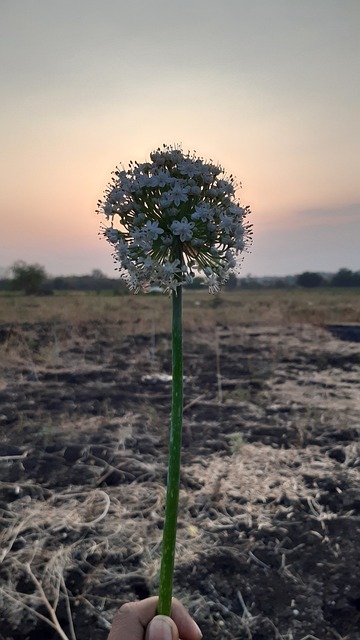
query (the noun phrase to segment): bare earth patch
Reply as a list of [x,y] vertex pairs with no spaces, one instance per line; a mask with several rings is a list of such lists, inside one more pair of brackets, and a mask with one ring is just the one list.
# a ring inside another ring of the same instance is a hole
[[[185,396],[183,452],[175,592],[196,618],[206,638],[229,638],[260,640],[358,640],[360,633],[360,484],[360,384],[360,344],[340,341],[322,329],[308,325],[275,326],[251,324],[230,328],[223,324],[204,331],[185,334]],[[80,640],[105,640],[115,611],[122,602],[151,595],[157,591],[165,493],[167,437],[170,406],[170,339],[168,333],[122,335],[120,326],[91,320],[78,326],[75,334],[66,323],[40,322],[20,327],[4,323],[0,332],[4,357],[0,369],[0,517],[1,536],[0,601],[0,639],[51,640],[61,629],[64,637]]]

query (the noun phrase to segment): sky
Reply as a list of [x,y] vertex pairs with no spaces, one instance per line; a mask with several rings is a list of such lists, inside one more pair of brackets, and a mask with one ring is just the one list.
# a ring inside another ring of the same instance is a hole
[[242,274],[260,276],[296,274],[306,270],[333,272],[342,267],[360,270],[360,81],[360,0],[171,0],[0,0],[0,268],[5,269],[18,260],[42,264],[50,275],[85,274],[100,268],[106,275],[116,276],[109,244],[98,237],[100,217],[95,214],[96,204],[117,165],[146,160],[150,152],[163,144],[178,144],[220,164],[242,183],[241,203],[251,207],[254,238],[251,253],[244,258]]

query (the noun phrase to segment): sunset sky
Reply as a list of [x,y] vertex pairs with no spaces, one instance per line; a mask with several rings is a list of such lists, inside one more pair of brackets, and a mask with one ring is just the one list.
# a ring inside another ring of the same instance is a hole
[[19,259],[42,264],[50,275],[90,273],[95,267],[110,275],[115,274],[109,245],[98,238],[100,219],[94,211],[115,166],[133,159],[144,161],[151,150],[165,143],[176,143],[220,163],[242,183],[241,201],[251,206],[254,237],[252,252],[244,261],[243,275],[286,275],[308,270],[336,271],[341,267],[360,270],[360,0],[341,0],[153,0],[0,0],[0,138],[1,142],[0,199],[0,268],[6,268]]

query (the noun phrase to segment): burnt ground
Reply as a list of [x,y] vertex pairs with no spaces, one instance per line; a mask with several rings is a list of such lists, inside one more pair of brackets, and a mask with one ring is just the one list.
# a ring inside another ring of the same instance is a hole
[[[260,324],[184,335],[185,399],[183,449],[175,591],[202,628],[205,637],[262,640],[358,640],[360,636],[360,481],[360,344],[340,341],[321,328],[309,326],[269,327]],[[171,351],[169,335],[121,335],[121,326],[88,322],[74,332],[71,326],[47,324],[2,325],[0,335],[5,357],[0,366],[0,512],[1,542],[0,595],[1,639],[43,640],[57,637],[56,624],[72,640],[105,640],[116,608],[124,601],[147,597],[157,592],[162,530],[171,382],[169,378]]]

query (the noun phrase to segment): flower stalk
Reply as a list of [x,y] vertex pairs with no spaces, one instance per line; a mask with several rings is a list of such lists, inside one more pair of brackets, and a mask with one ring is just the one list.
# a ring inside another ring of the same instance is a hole
[[159,286],[172,297],[172,404],[167,487],[159,595],[158,613],[170,616],[174,567],[179,492],[183,402],[182,286],[193,283],[195,277],[200,278],[211,293],[216,292],[239,266],[238,257],[251,245],[252,225],[245,221],[251,209],[242,206],[236,195],[236,182],[232,175],[226,176],[222,167],[190,153],[185,154],[181,148],[164,145],[150,154],[150,162],[130,162],[128,169],[116,169],[102,199],[98,201],[97,212],[105,216],[107,223],[103,226],[102,233],[111,245],[120,274],[133,292],[148,291],[150,286]]
[[180,287],[172,293],[172,405],[168,462],[168,472],[164,528],[163,533],[162,556],[160,574],[158,613],[164,615],[170,616],[171,608],[173,577],[175,553],[177,517],[179,496],[180,472],[182,429],[183,397],[183,362],[182,339],[182,288]]

